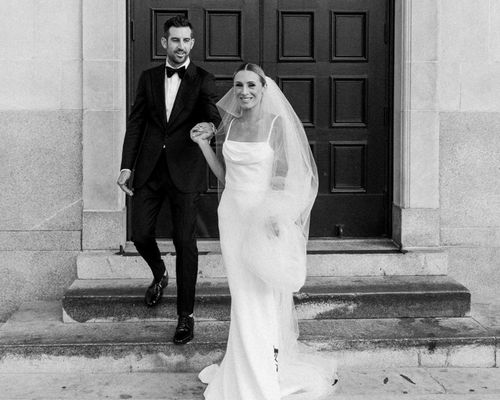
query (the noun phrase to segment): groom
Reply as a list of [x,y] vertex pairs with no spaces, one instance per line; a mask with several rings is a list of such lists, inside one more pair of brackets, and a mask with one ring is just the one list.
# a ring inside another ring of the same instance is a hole
[[[194,325],[193,313],[196,281],[198,270],[198,253],[195,234],[196,228],[197,205],[201,192],[206,191],[206,162],[198,146],[190,138],[190,131],[195,125],[200,132],[213,133],[220,120],[216,105],[215,77],[191,62],[189,56],[195,40],[191,23],[181,15],[165,21],[161,43],[167,54],[166,64],[144,71],[139,80],[135,101],[128,119],[123,148],[121,170],[117,183],[126,194],[131,196],[132,218],[132,239],[137,250],[151,268],[154,278],[145,295],[145,305],[152,307],[158,304],[168,283],[168,275],[155,238],[155,228],[159,211],[164,200],[168,197],[172,216],[173,238],[176,254],[177,303],[178,323],[173,340],[177,344],[184,344],[193,339]],[[135,174],[132,183],[132,170]]]

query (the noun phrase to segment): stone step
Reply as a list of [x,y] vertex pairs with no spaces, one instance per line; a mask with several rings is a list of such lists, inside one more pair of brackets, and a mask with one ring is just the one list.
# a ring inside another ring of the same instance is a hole
[[[372,277],[309,277],[305,285],[300,292],[294,295],[299,319],[374,318],[461,317],[466,316],[470,309],[470,293],[465,287],[446,276],[376,276]],[[175,321],[177,317],[176,308],[176,286],[174,278],[165,290],[162,302],[156,308],[146,308],[143,302],[145,290],[151,280],[137,279],[111,280],[80,280],[75,281],[65,294],[62,302],[64,322],[107,322],[144,320]],[[230,295],[226,278],[199,278],[197,288],[196,317],[201,320],[228,320],[230,315]]]
[[[309,276],[373,276],[396,275],[446,275],[448,264],[447,253],[434,249],[404,252],[399,252],[393,244],[391,248],[386,242],[382,248],[376,246],[360,245],[353,241],[341,245],[333,241],[324,241],[323,245],[310,241],[307,259]],[[133,252],[125,252],[124,255],[105,251],[87,251],[79,254],[77,261],[77,275],[79,279],[151,279],[151,271],[142,258]],[[226,277],[218,244],[199,244],[199,277]],[[165,251],[163,256],[169,275],[174,276],[175,266],[175,253]]]
[[[0,327],[0,373],[86,372],[99,373],[149,371],[195,372],[212,363],[220,362],[225,351],[229,321],[197,321],[195,327],[195,339],[185,346],[174,346],[171,341],[175,327],[175,322],[141,322],[64,324],[61,319],[61,302],[38,302],[25,305]],[[327,356],[335,358],[342,368],[367,368],[418,367],[496,367],[497,339],[500,335],[500,328],[484,326],[471,317],[459,318],[348,319],[332,320],[303,320],[299,322],[301,341]]]
[[[313,238],[308,241],[307,248],[308,252],[348,253],[392,253],[399,252],[399,248],[391,239],[381,238],[342,239],[332,238],[325,239],[317,238]],[[220,242],[216,239],[198,239],[198,248],[201,253],[220,253]],[[175,253],[175,248],[172,241],[167,239],[159,239],[158,246],[162,254],[171,253]],[[128,241],[123,249],[122,254],[127,255],[137,255],[138,253],[133,243]]]

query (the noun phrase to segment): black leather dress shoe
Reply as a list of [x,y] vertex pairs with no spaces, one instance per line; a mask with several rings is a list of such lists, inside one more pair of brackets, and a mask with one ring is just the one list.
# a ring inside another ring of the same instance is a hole
[[174,344],[185,344],[192,340],[194,336],[194,318],[189,316],[179,316],[178,323],[173,340]]
[[162,279],[158,282],[153,281],[151,285],[148,288],[145,295],[145,304],[149,307],[153,307],[159,303],[163,295],[163,289],[167,287],[168,283],[168,272],[167,275],[162,277]]

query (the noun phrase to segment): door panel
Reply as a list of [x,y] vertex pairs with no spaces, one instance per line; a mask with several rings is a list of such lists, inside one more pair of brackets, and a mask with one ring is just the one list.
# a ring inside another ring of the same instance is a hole
[[383,236],[388,234],[388,170],[389,130],[384,120],[384,112],[389,103],[387,92],[388,78],[388,46],[384,41],[386,17],[386,0],[311,0],[307,2],[300,0],[266,0],[263,5],[265,43],[275,43],[264,47],[262,64],[267,74],[275,78],[301,119],[312,146],[320,178],[319,194],[312,213],[311,236],[322,237],[338,236],[341,225],[343,235],[352,237],[369,236]]
[[[269,76],[275,79],[293,106],[303,123],[318,166],[320,185],[318,198],[313,209],[311,224],[311,237],[349,236],[354,237],[373,237],[389,235],[390,200],[388,196],[389,174],[389,127],[385,117],[389,104],[390,72],[389,57],[390,47],[386,35],[388,0],[270,0],[260,1],[228,0],[130,0],[130,18],[134,26],[130,41],[129,104],[133,101],[135,88],[142,70],[164,62],[165,54],[159,42],[164,21],[174,15],[183,14],[191,20],[195,29],[195,46],[191,53],[192,61],[215,74],[220,97],[231,87],[233,70],[243,61],[259,63]],[[217,237],[217,185],[213,175],[207,174],[210,189],[200,198],[199,237]],[[157,229],[158,237],[170,237],[170,217],[167,205],[161,213]]]

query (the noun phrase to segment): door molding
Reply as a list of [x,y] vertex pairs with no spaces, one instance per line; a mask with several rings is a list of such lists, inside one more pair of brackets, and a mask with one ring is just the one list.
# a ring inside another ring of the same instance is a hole
[[[393,239],[404,248],[432,247],[439,246],[439,128],[437,107],[424,100],[416,88],[421,84],[431,88],[437,88],[436,64],[422,59],[416,50],[426,39],[426,46],[437,46],[438,34],[431,37],[436,43],[429,43],[429,37],[423,38],[416,35],[417,27],[414,10],[419,6],[416,1],[410,0],[395,1],[394,54],[394,102],[393,121],[394,159],[393,200]],[[427,2],[426,7],[435,9],[426,11],[426,15],[437,15],[437,2]],[[438,22],[436,17],[436,33]]]
[[127,80],[126,76],[127,38],[127,3],[123,1],[110,1],[98,2],[87,0],[82,0],[82,80],[83,108],[82,129],[83,133],[82,144],[83,172],[82,182],[83,202],[82,229],[82,250],[115,249],[126,242],[126,219],[124,196],[116,183],[120,168],[121,150],[125,130],[126,116],[126,92]]

